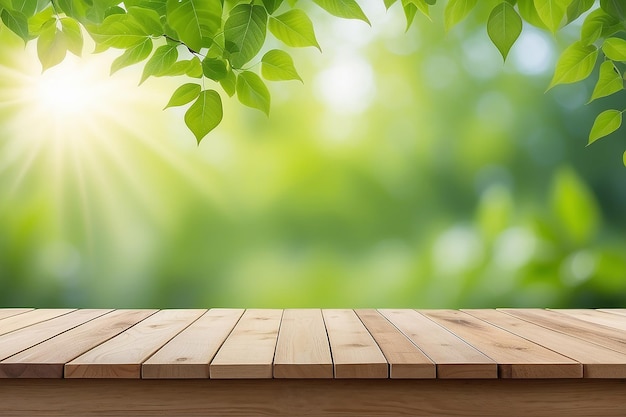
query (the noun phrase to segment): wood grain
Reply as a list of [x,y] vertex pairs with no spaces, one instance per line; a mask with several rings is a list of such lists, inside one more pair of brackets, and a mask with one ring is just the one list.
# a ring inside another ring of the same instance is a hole
[[626,317],[619,315],[588,309],[550,309],[552,311],[593,323],[626,331]]
[[21,378],[63,378],[64,364],[115,336],[156,312],[156,310],[116,310],[96,318],[23,351],[0,362],[0,377]]
[[487,323],[461,311],[449,310],[421,310],[419,312],[452,332],[498,363],[499,378],[581,378],[583,374],[582,364],[493,325]]
[[496,362],[462,340],[443,327],[413,310],[383,309],[379,311],[430,358],[437,365],[437,378],[464,378],[477,379],[498,377],[498,368]]
[[142,365],[142,378],[176,378],[180,379],[187,378],[209,378],[209,364],[244,312],[244,309],[211,309],[167,343]]
[[75,309],[38,309],[30,311],[17,315],[11,316],[0,321],[0,335],[3,335],[13,331],[21,329],[32,325],[38,323],[72,312]]
[[392,324],[388,320],[375,310],[366,310],[363,309],[355,311],[382,351],[390,367],[390,378],[436,378],[436,367],[434,363],[402,333]]
[[280,323],[283,311],[276,309],[248,309],[243,315],[210,364],[210,378],[223,379],[236,379],[245,378],[249,379],[262,378],[273,378],[273,361]]
[[492,310],[462,310],[469,314],[531,341],[575,360],[583,364],[583,376],[587,378],[626,378],[626,355],[590,342],[585,341],[569,335],[551,330],[504,313]]
[[374,340],[354,311],[346,309],[331,309],[322,311],[327,331],[333,358],[335,378],[388,378],[389,374],[387,361]]
[[278,336],[274,360],[274,378],[333,378],[333,366],[330,348],[323,317],[320,309],[288,309],[284,311]]
[[280,379],[253,380],[45,380],[0,379],[0,414],[4,417],[66,417],[70,416],[93,417],[154,417],[158,416],[201,417],[265,417],[269,416],[288,417],[344,417],[348,416],[409,417],[435,416],[462,417],[549,417],[560,416],[577,417],[626,415],[625,382],[620,380],[598,380],[580,379],[558,380],[389,380],[336,380],[328,379],[306,380]]
[[83,354],[65,365],[64,372],[65,378],[141,378],[141,364],[164,344],[203,314],[207,310],[161,310],[109,340]]
[[0,336],[0,361],[42,342],[70,329],[104,314],[111,310],[77,310],[64,315],[17,330]]
[[618,309],[612,308],[614,309],[598,309],[597,311],[605,312],[609,313],[623,316],[626,315],[626,309]]
[[626,338],[623,331],[615,328],[593,323],[564,315],[550,310],[534,309],[501,309],[506,313],[515,316],[558,332],[564,333],[617,351],[622,353],[626,353]]
[[31,308],[6,308],[4,309],[0,309],[0,320],[26,312],[34,310]]

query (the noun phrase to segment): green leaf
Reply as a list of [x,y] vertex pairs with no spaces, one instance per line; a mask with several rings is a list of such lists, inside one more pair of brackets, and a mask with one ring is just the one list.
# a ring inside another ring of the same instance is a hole
[[568,6],[571,0],[534,0],[535,8],[539,16],[545,25],[554,33],[558,30],[565,15]]
[[543,29],[547,29],[547,27],[539,15],[535,6],[534,0],[518,0],[517,2],[519,13],[524,20],[534,26]]
[[44,24],[51,20],[57,20],[55,19],[52,7],[48,7],[40,12],[33,16],[28,19],[28,31],[31,36],[37,37],[41,31]]
[[621,27],[621,23],[615,18],[607,14],[602,9],[597,9],[590,13],[584,20],[581,30],[581,41],[587,45],[591,44],[601,37],[607,37],[618,31]]
[[97,49],[100,51],[111,47],[121,49],[127,49],[145,41],[151,34],[131,16],[127,14],[116,14],[108,16],[100,25],[93,26],[93,25],[87,27],[92,37],[97,44]]
[[282,3],[283,0],[263,0],[263,3],[268,13],[271,14],[278,9]]
[[95,24],[100,24],[109,14],[119,12],[114,9],[119,8],[120,0],[82,0],[83,3],[87,3],[89,6],[87,9],[86,15],[85,17],[88,22]]
[[211,45],[211,39],[221,27],[222,5],[222,1],[212,0],[167,0],[166,11],[167,22],[171,28],[177,32],[179,39],[194,51],[199,52],[203,47],[207,47]]
[[37,0],[11,0],[11,10],[15,11],[19,11],[27,17],[31,17],[35,14],[37,7]]
[[262,66],[261,71],[264,78],[271,81],[292,80],[302,80],[297,72],[292,58],[287,52],[275,49],[267,52],[262,59]]
[[568,47],[561,55],[556,65],[555,73],[549,86],[548,90],[559,84],[573,83],[584,79],[588,77],[593,69],[598,56],[598,49],[593,45],[586,45],[578,41]]
[[263,45],[265,40],[268,15],[264,7],[250,4],[240,4],[233,9],[225,23],[224,30],[226,49],[231,53],[230,58],[231,65],[235,68],[240,68],[254,57],[260,50]]
[[104,14],[104,18],[114,14],[126,14],[126,10],[118,6],[115,6],[107,8]]
[[405,15],[406,23],[405,31],[409,30],[413,22],[418,10],[416,5],[412,3],[405,3],[403,0],[403,10]]
[[488,19],[487,26],[487,32],[494,45],[498,48],[505,61],[510,49],[518,38],[522,30],[522,21],[520,17],[511,5],[507,2],[503,2],[494,7]]
[[149,76],[162,76],[176,63],[178,56],[177,45],[163,45],[156,49],[153,55],[146,64],[141,79],[140,84],[144,82]]
[[111,74],[112,74],[123,68],[137,63],[142,61],[148,57],[152,51],[153,45],[151,38],[147,38],[142,42],[129,48],[120,56],[114,60],[111,66]]
[[621,126],[622,120],[622,112],[613,109],[604,111],[597,116],[592,127],[589,137],[588,146],[599,139],[608,135],[616,131]]
[[223,115],[222,101],[218,93],[214,90],[203,90],[199,95],[195,102],[189,108],[186,112],[184,118],[186,124],[196,138],[198,143],[211,131],[218,126],[222,119]]
[[332,15],[342,18],[351,19],[356,19],[364,21],[369,25],[371,25],[369,20],[355,0],[314,0],[312,1]]
[[312,23],[308,16],[300,9],[294,9],[275,17],[270,17],[269,22],[269,29],[275,37],[289,46],[296,47],[302,47],[313,46],[321,50],[316,37]]
[[602,47],[604,54],[610,59],[614,61],[626,61],[626,41],[620,38],[612,37],[604,40]]
[[446,30],[448,30],[458,23],[464,19],[475,6],[478,0],[449,0],[444,10],[444,23]]
[[3,9],[0,14],[0,18],[7,28],[24,40],[25,42],[29,40],[28,21],[26,16],[22,13],[18,11]]
[[166,6],[167,0],[124,0],[124,3],[127,9],[131,7],[140,7],[146,9],[154,10],[159,16],[166,16]]
[[429,3],[424,0],[402,0],[403,7],[405,12],[405,16],[407,21],[407,30],[409,27],[417,11],[419,11],[426,17],[430,20],[432,20],[430,17],[429,7]]
[[625,167],[626,165],[626,150],[623,155],[623,163]]
[[154,36],[159,36],[163,35],[164,31],[163,25],[157,12],[153,10],[140,7],[133,6],[128,8],[128,14],[134,18],[136,22],[142,26],[146,32]]
[[226,63],[223,59],[217,58],[205,58],[202,62],[202,70],[204,75],[208,78],[213,80],[218,81],[226,77],[227,72],[227,68]]
[[81,22],[86,23],[87,10],[89,6],[87,2],[83,0],[56,0],[55,3],[67,16],[76,19]]
[[197,56],[194,56],[190,61],[187,69],[187,73],[186,73],[189,77],[196,78],[202,78],[203,74],[202,64],[200,60]]
[[555,175],[552,187],[551,204],[555,219],[565,237],[572,243],[576,245],[583,245],[588,243],[594,236],[601,222],[601,216],[596,199],[591,191],[581,178],[570,167],[559,169]]
[[171,107],[180,106],[184,105],[196,99],[200,94],[201,90],[201,86],[197,84],[193,83],[186,83],[177,88],[170,99],[168,103],[164,109]]
[[623,89],[624,85],[624,80],[612,61],[606,61],[601,64],[599,72],[599,78],[596,84],[590,100],[590,102],[598,98],[604,97],[615,93]]
[[387,10],[395,3],[396,3],[397,0],[384,0],[384,4]]
[[177,61],[172,64],[169,68],[163,70],[158,76],[176,76],[187,75],[188,72],[193,64],[191,60],[180,60],[182,61]]
[[596,0],[573,0],[568,7],[566,12],[567,18],[567,22],[568,24],[574,21],[593,6]]
[[270,105],[270,94],[266,86],[258,75],[249,71],[244,71],[237,77],[236,90],[239,101],[243,104],[247,106],[261,110],[267,115],[269,115]]
[[235,94],[236,90],[237,78],[236,74],[231,70],[229,70],[226,75],[226,77],[220,80],[220,84],[226,93],[231,97]]
[[600,5],[603,10],[610,15],[620,20],[625,20],[626,16],[626,0],[600,0]]
[[82,53],[83,45],[83,38],[81,29],[78,23],[72,18],[65,17],[60,19],[61,27],[67,43],[67,49],[75,55],[80,57]]
[[56,20],[48,22],[37,40],[37,54],[42,66],[43,71],[60,63],[64,60],[67,52],[67,44],[65,36],[56,26]]

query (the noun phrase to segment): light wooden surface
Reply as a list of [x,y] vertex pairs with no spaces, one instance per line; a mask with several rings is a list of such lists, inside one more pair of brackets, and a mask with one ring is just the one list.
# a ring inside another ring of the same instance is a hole
[[273,378],[273,360],[282,314],[282,310],[271,309],[267,310],[250,309],[245,312],[210,364],[210,377],[218,379],[230,379]]
[[468,310],[348,309],[270,309],[144,310],[0,309],[0,378],[76,378],[195,379],[369,379],[562,379],[605,378],[626,379],[626,316],[619,310],[554,310],[532,309]]
[[74,311],[73,309],[40,309],[36,310],[33,310],[16,315],[11,315],[10,317],[0,320],[0,335],[1,335],[42,322],[46,321],[51,319],[68,313]]
[[22,351],[0,362],[0,377],[39,378],[64,378],[64,364],[131,327],[157,311],[155,310],[117,310],[101,316]]
[[437,378],[467,378],[471,379],[490,378],[497,378],[498,374],[497,363],[455,334],[449,330],[441,326],[414,310],[381,310],[382,314],[428,356],[436,365]]
[[582,378],[584,369],[580,363],[493,325],[460,311],[448,310],[421,311],[427,317],[458,335],[498,363],[499,378]]
[[333,378],[333,365],[330,348],[321,310],[317,309],[289,309],[284,311],[282,319],[274,357],[274,378]]
[[593,343],[531,323],[499,311],[489,310],[463,310],[471,315],[530,341],[579,362],[583,365],[583,375],[588,378],[626,378],[626,355]]
[[626,339],[624,331],[614,327],[593,323],[550,310],[532,309],[503,309],[502,311],[525,320],[542,326],[554,331],[570,335],[617,351],[622,353],[626,353]]
[[65,365],[65,378],[141,378],[141,364],[145,361],[163,345],[198,318],[204,312],[201,310],[161,310],[111,339],[93,348]]
[[353,310],[343,309],[322,310],[333,356],[335,378],[388,378],[388,363],[375,341]]
[[278,309],[142,310],[0,309],[0,417],[44,416],[378,416],[626,416],[626,310],[555,310],[529,309],[467,310],[331,309],[282,310]]
[[375,310],[356,310],[357,314],[368,330],[372,335],[382,351],[389,365],[390,378],[436,378],[436,367],[433,361],[405,336],[390,322]]
[[244,312],[242,309],[214,309],[207,312],[197,320],[162,347],[142,365],[142,378],[209,378],[209,364]]

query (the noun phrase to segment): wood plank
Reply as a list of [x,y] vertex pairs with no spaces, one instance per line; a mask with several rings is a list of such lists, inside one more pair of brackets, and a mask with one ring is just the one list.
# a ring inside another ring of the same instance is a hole
[[190,378],[209,378],[209,364],[244,312],[244,309],[213,309],[208,311],[197,320],[167,343],[142,365],[142,378],[156,378],[160,379],[169,378],[185,379]]
[[597,309],[597,311],[605,312],[613,314],[622,315],[622,316],[626,315],[626,309],[610,308],[612,309]]
[[626,355],[566,334],[554,331],[498,311],[486,310],[462,310],[469,314],[527,339],[575,360],[583,364],[583,376],[587,378],[626,378]]
[[472,379],[493,378],[499,377],[497,363],[443,327],[415,311],[411,310],[381,309],[380,312],[429,357],[437,366],[437,378],[445,379],[450,378],[459,379],[468,378]]
[[43,379],[37,380],[0,380],[0,414],[4,417],[65,417],[69,415],[85,417],[145,417],[168,416],[191,417],[270,417],[346,417],[350,416],[405,417],[439,416],[488,417],[514,416],[550,417],[559,416],[578,417],[601,416],[622,417],[626,415],[623,381],[578,379],[560,380],[333,380],[326,379],[204,380],[91,380]]
[[0,363],[0,378],[63,378],[64,367],[66,363],[115,336],[156,312],[156,310],[115,310],[56,336],[6,359]]
[[91,310],[77,310],[64,315],[17,330],[0,336],[0,360],[5,359],[55,336],[70,329],[104,314],[111,310]]
[[603,312],[590,309],[549,309],[552,311],[574,317],[578,319],[598,324],[609,327],[626,330],[626,317],[620,315]]
[[26,312],[34,310],[31,308],[3,308],[5,309],[0,309],[0,320],[6,318],[20,314]]
[[326,309],[322,311],[332,352],[335,378],[389,378],[389,365],[373,338],[353,310],[343,309]]
[[141,378],[141,364],[164,344],[203,314],[207,310],[161,310],[104,343],[88,351],[65,365],[64,372],[65,378]]
[[41,322],[69,313],[76,309],[38,309],[16,315],[6,318],[0,321],[0,336],[16,330]]
[[436,366],[427,356],[400,331],[376,310],[365,310],[361,309],[355,311],[382,351],[390,367],[390,378],[436,378]]
[[278,309],[248,309],[243,315],[210,364],[210,378],[223,379],[241,379],[272,378],[272,364],[282,315],[283,311]]
[[538,309],[500,309],[498,310],[522,319],[556,331],[570,335],[608,348],[622,353],[626,353],[626,337],[623,331],[618,329],[613,328],[567,316],[553,311]]
[[330,348],[323,317],[320,309],[288,309],[284,310],[277,341],[273,370],[275,378],[333,378],[333,366]]
[[582,364],[493,325],[487,323],[461,311],[451,310],[419,310],[419,312],[447,329],[498,363],[499,378],[583,378]]

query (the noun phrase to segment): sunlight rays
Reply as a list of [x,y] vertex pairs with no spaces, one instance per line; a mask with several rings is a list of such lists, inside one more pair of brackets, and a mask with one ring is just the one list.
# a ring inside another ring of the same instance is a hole
[[[176,218],[172,196],[162,193],[164,182],[180,183],[213,204],[223,206],[224,194],[210,178],[218,174],[200,158],[175,148],[187,137],[192,145],[188,152],[196,152],[195,140],[177,116],[161,110],[180,80],[151,79],[144,86],[138,87],[140,72],[137,68],[124,69],[113,76],[109,75],[110,64],[119,53],[115,51],[95,55],[87,54],[81,58],[68,56],[64,62],[42,73],[34,43],[29,43],[24,51],[12,38],[12,34],[0,30],[0,42],[9,39],[0,56],[0,186],[4,204],[18,205],[36,198],[43,201],[49,214],[56,224],[49,225],[51,232],[72,241],[88,254],[113,244],[119,251],[128,250],[148,251],[159,242],[153,240],[154,231],[170,228]],[[169,137],[172,133],[180,132],[181,139]],[[138,240],[134,244],[128,240],[131,235]]]

